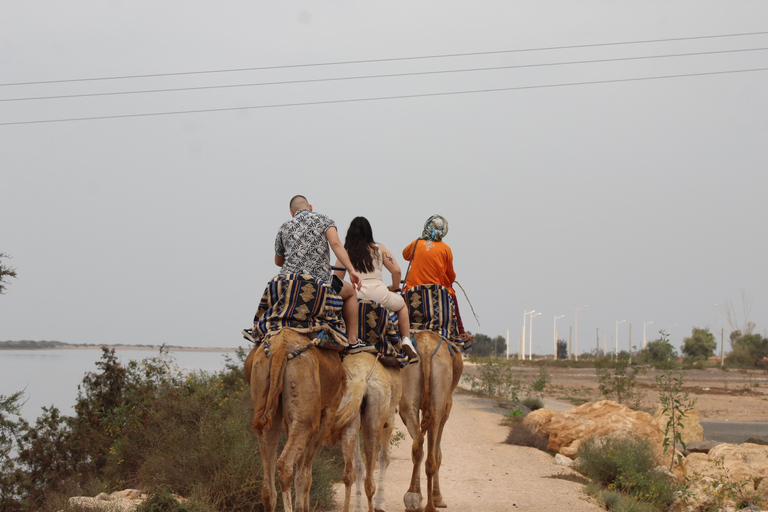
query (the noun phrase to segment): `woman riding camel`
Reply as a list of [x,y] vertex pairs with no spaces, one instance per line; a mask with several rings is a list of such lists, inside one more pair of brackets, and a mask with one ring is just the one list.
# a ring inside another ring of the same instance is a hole
[[442,241],[448,230],[448,223],[442,216],[433,215],[426,221],[421,237],[415,240],[405,247],[402,254],[405,260],[410,262],[410,269],[406,276],[404,292],[415,286],[429,284],[437,284],[447,288],[454,302],[457,324],[459,335],[467,348],[475,337],[465,331],[459,312],[455,291],[451,286],[455,281],[456,276],[453,266],[453,256],[450,247]]
[[[410,339],[410,323],[404,297],[398,293],[401,275],[401,271],[399,266],[388,249],[374,241],[371,225],[365,217],[360,216],[353,219],[347,232],[344,246],[354,269],[359,275],[361,279],[361,287],[357,294],[359,298],[371,300],[379,303],[389,310],[397,314],[399,331],[401,336],[401,349],[408,356],[410,360],[415,361],[418,356]],[[382,266],[388,270],[392,277],[392,285],[386,286],[383,281],[382,274]],[[343,279],[345,271],[335,271],[336,276]],[[336,265],[341,265],[337,260]]]

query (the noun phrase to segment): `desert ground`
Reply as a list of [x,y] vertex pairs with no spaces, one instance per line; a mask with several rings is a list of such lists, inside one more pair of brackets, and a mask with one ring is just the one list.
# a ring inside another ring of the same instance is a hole
[[[582,491],[583,485],[574,479],[575,472],[555,464],[551,456],[533,448],[514,446],[505,443],[509,428],[504,425],[504,416],[510,405],[495,399],[479,397],[460,389],[454,396],[453,408],[443,435],[443,456],[440,477],[443,496],[448,506],[444,511],[465,511],[490,512],[566,510],[570,512],[592,512],[603,510]],[[684,380],[684,388],[697,402],[695,406],[708,437],[708,421],[717,426],[733,424],[748,427],[739,435],[762,434],[768,426],[768,376],[763,372],[724,371],[718,370],[687,370]],[[551,369],[547,371],[551,379],[542,394],[546,406],[558,410],[563,410],[585,401],[600,399],[594,369]],[[392,447],[392,458],[387,475],[386,511],[404,511],[403,497],[409,485],[412,468],[410,452],[411,441],[401,421],[397,417],[396,430],[405,433],[405,438]],[[640,407],[652,413],[658,405],[658,394],[655,382],[656,372],[650,370],[637,376]],[[524,383],[538,378],[538,368],[521,367],[516,369]],[[342,510],[345,486],[336,484],[337,510]],[[465,376],[476,375],[476,369],[471,363],[465,366]],[[422,493],[427,488],[422,465]],[[469,387],[464,379],[460,386]]]

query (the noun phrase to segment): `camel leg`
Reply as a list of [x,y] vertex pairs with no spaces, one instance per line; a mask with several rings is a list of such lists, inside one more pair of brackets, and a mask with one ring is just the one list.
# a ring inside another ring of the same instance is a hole
[[282,412],[279,406],[270,429],[257,432],[262,461],[264,477],[262,491],[262,501],[266,512],[274,512],[277,505],[277,493],[275,489],[275,469],[279,439],[282,427]]
[[407,428],[412,441],[412,447],[411,452],[413,467],[412,475],[410,485],[408,490],[404,497],[404,504],[407,512],[412,512],[419,511],[421,502],[420,477],[420,469],[424,454],[423,447],[424,437],[420,429],[419,412],[418,407],[411,404],[401,402],[400,416]]
[[436,465],[432,483],[433,487],[432,494],[435,507],[442,508],[447,507],[440,490],[439,479],[439,473],[442,462],[442,454],[441,441],[444,427],[448,417],[447,415],[442,418],[437,434],[436,453]]
[[379,469],[378,482],[376,488],[376,492],[374,496],[373,505],[374,512],[384,512],[385,508],[385,492],[386,474],[390,459],[391,451],[390,442],[394,427],[394,412],[387,420],[383,426],[379,449],[378,462]]
[[369,512],[373,512],[373,497],[376,491],[376,487],[374,481],[374,476],[378,450],[381,440],[381,433],[382,427],[381,418],[386,412],[380,410],[380,405],[374,400],[369,397],[367,409],[363,417],[362,432],[363,430],[363,440],[365,455],[365,488]]
[[360,478],[356,478],[356,474],[360,465],[360,473],[362,473],[362,460],[359,448],[359,439],[360,417],[359,413],[342,434],[341,439],[341,445],[344,462],[343,477],[343,481],[345,485],[345,499],[343,508],[343,512],[349,512],[352,492],[352,485],[358,482],[356,495],[355,499],[356,503],[354,510],[361,509],[361,495]]

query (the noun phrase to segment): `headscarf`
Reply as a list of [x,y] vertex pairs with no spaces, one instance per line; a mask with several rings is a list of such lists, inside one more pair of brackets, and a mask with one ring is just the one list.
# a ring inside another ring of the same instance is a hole
[[420,238],[424,240],[437,241],[441,241],[448,231],[448,224],[446,219],[439,215],[432,215],[426,222],[422,234]]

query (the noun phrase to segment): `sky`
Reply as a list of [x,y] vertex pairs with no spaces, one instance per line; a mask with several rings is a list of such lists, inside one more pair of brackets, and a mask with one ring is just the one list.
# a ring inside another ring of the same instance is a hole
[[526,321],[534,353],[553,353],[555,331],[581,353],[606,345],[637,346],[665,331],[678,348],[694,326],[729,333],[728,312],[739,326],[746,319],[768,336],[768,200],[768,3],[762,1],[522,1],[320,2],[84,1],[0,2],[0,250],[19,274],[0,298],[0,340],[56,340],[69,343],[162,344],[207,347],[247,346],[239,331],[249,326],[267,281],[276,274],[273,241],[293,195],[304,194],[316,210],[333,218],[343,239],[350,221],[359,214],[370,219],[376,239],[396,255],[419,234],[427,217],[438,213],[448,220],[462,316],[468,331],[510,338],[510,353],[517,353],[525,311],[536,310]]

